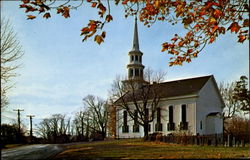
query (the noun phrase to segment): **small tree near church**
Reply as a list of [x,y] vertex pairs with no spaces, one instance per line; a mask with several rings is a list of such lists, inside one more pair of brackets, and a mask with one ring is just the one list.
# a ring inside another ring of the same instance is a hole
[[[133,130],[134,132],[139,131],[139,125],[143,126],[144,130],[144,137],[145,141],[148,137],[149,129],[149,123],[153,121],[156,115],[159,105],[158,107],[161,97],[161,92],[160,85],[157,84],[162,81],[166,73],[160,72],[154,72],[150,69],[147,69],[144,75],[145,79],[144,83],[136,81],[137,80],[130,79],[123,81],[119,78],[118,78],[113,82],[111,91],[113,96],[116,100],[113,104],[116,106],[117,112],[123,110],[123,123],[122,127],[123,131],[128,130],[127,119],[126,117],[128,116],[134,121]],[[160,129],[160,123],[157,122],[156,127]]]

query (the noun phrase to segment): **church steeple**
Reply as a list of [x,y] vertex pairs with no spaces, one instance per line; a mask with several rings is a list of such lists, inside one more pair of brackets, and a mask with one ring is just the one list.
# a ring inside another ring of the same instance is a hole
[[139,50],[139,44],[138,31],[137,22],[137,18],[135,17],[134,34],[133,39],[132,50],[128,53],[129,57],[129,64],[127,65],[128,73],[128,78],[132,80],[143,80],[143,73],[144,65],[142,65],[142,57],[143,53]]
[[134,33],[133,42],[132,51],[139,51],[139,43],[138,34],[137,21],[137,17],[135,17]]

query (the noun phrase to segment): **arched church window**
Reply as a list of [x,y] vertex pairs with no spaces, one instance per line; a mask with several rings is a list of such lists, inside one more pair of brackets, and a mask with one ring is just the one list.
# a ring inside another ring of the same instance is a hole
[[139,61],[141,64],[142,60],[142,56],[139,56]]
[[134,61],[134,56],[132,54],[131,58],[131,62]]

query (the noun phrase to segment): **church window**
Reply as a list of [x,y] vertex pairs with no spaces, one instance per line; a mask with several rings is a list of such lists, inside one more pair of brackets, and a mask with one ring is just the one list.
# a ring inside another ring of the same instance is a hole
[[157,108],[157,123],[160,123],[161,119],[161,109],[159,108]]
[[127,126],[127,111],[124,111],[123,114],[123,125],[126,126]]
[[169,106],[169,123],[173,123],[173,106]]
[[131,61],[134,61],[134,56],[132,54],[131,59]]
[[135,56],[135,61],[138,61],[138,55]]
[[181,109],[182,115],[182,122],[186,122],[186,105],[182,105]]
[[139,76],[139,69],[135,69],[135,76]]
[[139,56],[139,61],[141,64],[142,60],[142,56]]
[[202,121],[200,121],[200,128],[202,131]]
[[138,111],[136,109],[134,112],[134,124],[137,125],[138,123]]
[[129,126],[127,124],[127,111],[124,111],[123,114],[123,121],[122,132],[124,133],[128,133],[129,131]]

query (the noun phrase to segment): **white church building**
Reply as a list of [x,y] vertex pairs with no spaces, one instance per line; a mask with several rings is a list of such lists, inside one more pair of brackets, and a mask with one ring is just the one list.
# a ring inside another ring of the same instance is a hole
[[[161,89],[162,95],[158,105],[154,120],[149,123],[149,134],[159,132],[165,135],[179,131],[184,131],[192,135],[201,135],[218,134],[223,133],[223,123],[222,112],[224,105],[224,103],[221,97],[217,84],[213,75],[209,75],[207,76],[190,78],[164,82],[155,84]],[[144,136],[144,129],[141,125],[136,129],[133,128],[135,122],[129,115],[125,109],[117,107],[116,116],[116,138],[138,138]],[[139,45],[137,24],[137,20],[135,20],[135,24],[132,50],[128,53],[129,57],[129,64],[127,65],[128,73],[128,78],[136,81],[139,79],[143,79],[143,71],[144,67],[142,63],[142,57],[143,53],[139,50]]]

